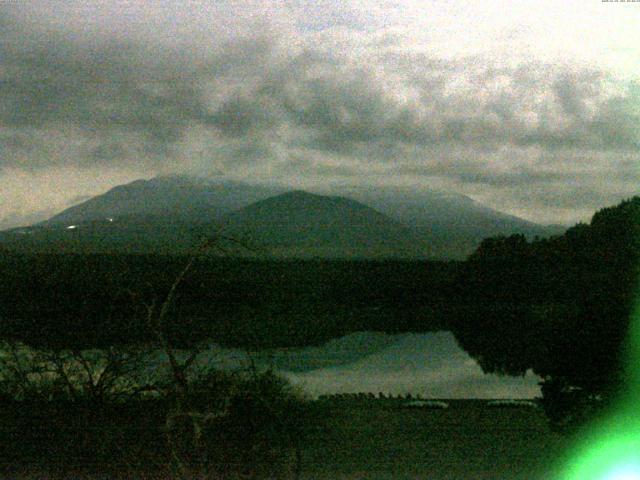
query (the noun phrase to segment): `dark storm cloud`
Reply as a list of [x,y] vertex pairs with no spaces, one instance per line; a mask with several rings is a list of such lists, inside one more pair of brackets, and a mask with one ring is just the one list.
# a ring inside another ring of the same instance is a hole
[[[545,149],[580,148],[600,150],[634,150],[640,145],[640,134],[634,125],[638,118],[635,108],[636,97],[631,86],[629,91],[611,96],[604,94],[607,80],[603,74],[587,70],[575,72],[559,69],[549,72],[549,66],[531,64],[527,69],[501,72],[500,76],[506,83],[493,89],[486,87],[501,79],[490,72],[458,71],[454,68],[430,70],[428,65],[422,72],[422,82],[412,83],[405,79],[394,86],[400,91],[406,88],[419,93],[407,102],[398,98],[392,88],[375,76],[370,68],[359,66],[345,69],[337,58],[322,58],[306,63],[294,58],[278,72],[274,72],[243,99],[232,99],[212,116],[227,134],[236,136],[255,133],[256,128],[272,129],[284,123],[302,129],[309,134],[294,141],[295,145],[314,150],[350,155],[357,154],[359,148],[373,143],[390,146],[405,144],[421,146],[442,145],[463,145],[484,149],[509,145],[522,147],[539,146]],[[469,76],[469,86],[459,90],[452,88],[458,74]],[[314,57],[313,53],[305,52],[300,55]]]
[[[589,221],[594,212],[606,206],[617,204],[623,200],[628,199],[630,195],[611,189],[604,188],[596,182],[586,179],[582,182],[561,182],[539,183],[527,189],[517,188],[506,190],[500,194],[519,205],[527,206],[524,211],[531,209],[531,213],[536,209],[543,211],[577,211],[581,212],[582,221]],[[566,223],[573,224],[575,220]]]
[[533,186],[544,183],[545,184],[563,182],[575,178],[575,174],[568,175],[564,173],[556,172],[542,172],[531,170],[524,170],[515,172],[458,172],[454,175],[463,183],[475,183],[498,187],[504,187]]
[[[258,32],[249,40],[240,38],[214,45],[206,55],[194,48],[177,51],[124,36],[91,38],[71,30],[49,29],[28,22],[13,9],[3,6],[0,13],[9,28],[0,30],[0,99],[0,144],[2,148],[0,167],[45,168],[61,164],[79,164],[163,162],[178,154],[176,144],[182,140],[186,129],[196,125],[205,125],[224,137],[244,137],[268,126],[269,112],[252,111],[254,104],[247,103],[230,89],[221,96],[219,91],[227,89],[227,85],[217,86],[210,82],[228,78],[230,84],[261,73],[261,62],[268,62],[272,41],[266,41],[264,32]],[[258,155],[261,150],[248,138],[249,145],[234,149]],[[220,96],[212,105],[208,98]]]
[[216,110],[208,116],[207,121],[212,125],[218,128],[221,133],[234,138],[245,137],[249,135],[275,126],[276,122],[275,113],[271,110],[266,97],[256,101],[246,96],[234,96],[227,100]]
[[[163,155],[180,138],[185,127],[201,118],[203,101],[193,73],[171,58],[155,55],[143,45],[124,38],[107,38],[91,42],[76,38],[72,32],[49,31],[27,23],[20,16],[12,17],[13,11],[5,8],[5,18],[11,18],[11,28],[0,30],[0,56],[2,63],[0,74],[0,119],[4,151],[0,161],[0,166],[45,167],[58,163],[109,162],[125,159],[132,151]],[[68,143],[77,147],[53,156],[47,155],[46,138],[55,142],[55,136],[65,136]]]
[[550,171],[546,172],[529,169],[523,169],[519,171],[509,172],[481,171],[480,165],[469,163],[465,165],[445,166],[447,165],[435,165],[430,168],[422,165],[402,165],[395,170],[397,174],[423,176],[446,176],[457,180],[461,183],[472,184],[481,184],[499,187],[512,186],[530,186],[535,184],[562,181],[566,180],[571,176],[564,173]]
[[[179,140],[183,127],[201,116],[199,94],[192,79],[177,76],[160,64],[136,64],[136,46],[120,43],[88,49],[55,35],[47,42],[19,45],[20,36],[8,37],[5,33],[0,44],[0,54],[4,60],[0,85],[1,108],[0,121],[5,127],[3,138],[9,151],[23,152],[36,147],[42,140],[37,133],[69,127],[77,128],[81,141],[90,151],[92,143],[98,143],[94,151],[86,152],[92,162],[111,161],[119,157],[118,153],[126,150],[125,146],[118,146],[118,136],[124,136],[123,141],[132,133],[138,134],[140,143],[150,149],[163,147]],[[51,162],[83,162],[83,158],[48,158],[30,154],[25,161],[47,164]],[[3,156],[3,164],[12,160]]]
[[[151,164],[153,168],[185,158],[190,143],[207,139],[200,167],[206,171],[208,160],[231,171],[271,162],[289,175],[362,175],[362,165],[370,165],[372,171],[397,163],[396,174],[448,178],[460,184],[481,184],[497,187],[522,186],[579,178],[580,152],[625,153],[637,151],[640,144],[640,89],[636,83],[617,84],[604,73],[587,68],[530,62],[511,67],[497,67],[477,56],[449,61],[422,53],[378,51],[381,41],[362,33],[361,50],[328,48],[317,37],[299,38],[293,48],[277,30],[258,29],[250,35],[233,37],[198,46],[177,43],[172,49],[141,37],[117,35],[88,38],[72,30],[39,28],[8,12],[0,36],[0,149],[0,167],[43,168],[61,164],[92,165]],[[551,165],[539,159],[540,152],[551,152]],[[397,46],[394,40],[384,37],[385,49]],[[609,157],[613,169],[621,160]],[[190,134],[196,128],[200,132],[195,141]]]

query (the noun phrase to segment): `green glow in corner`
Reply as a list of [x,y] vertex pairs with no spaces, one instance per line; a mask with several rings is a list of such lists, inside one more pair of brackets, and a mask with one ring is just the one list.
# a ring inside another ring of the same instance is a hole
[[640,303],[634,311],[630,325],[629,338],[627,347],[628,383],[625,394],[614,404],[605,420],[593,425],[589,434],[571,454],[565,465],[560,480],[640,480],[640,312]]
[[618,430],[622,427],[631,427],[632,432],[621,432],[601,430],[601,435],[592,436],[593,443],[587,441],[588,446],[570,461],[562,480],[640,480],[640,437],[636,428],[640,426],[637,422],[633,425],[619,425]]
[[640,467],[635,464],[629,466],[625,466],[616,469],[606,476],[604,480],[634,480],[640,479]]

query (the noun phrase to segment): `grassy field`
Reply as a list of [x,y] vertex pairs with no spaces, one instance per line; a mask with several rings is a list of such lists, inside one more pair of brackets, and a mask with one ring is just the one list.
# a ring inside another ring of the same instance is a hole
[[554,462],[567,446],[568,440],[550,431],[541,409],[521,408],[491,408],[486,406],[486,401],[466,400],[450,400],[448,409],[441,410],[400,408],[400,401],[367,400],[327,400],[321,407],[328,422],[312,436],[311,442],[303,453],[303,479],[400,479],[453,480],[478,479],[505,480],[548,480],[553,478],[551,471]]

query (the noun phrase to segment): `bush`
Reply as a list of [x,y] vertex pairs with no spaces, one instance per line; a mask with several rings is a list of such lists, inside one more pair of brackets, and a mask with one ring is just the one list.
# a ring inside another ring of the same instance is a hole
[[[131,370],[119,380],[125,388],[105,389],[100,396],[94,394],[94,388],[85,384],[91,375],[68,364],[75,358],[104,359],[100,353],[78,357],[55,357],[52,361],[65,360],[64,375],[56,375],[42,360],[52,357],[20,347],[2,362],[0,398],[0,456],[6,464],[0,465],[5,474],[21,465],[48,471],[77,472],[132,478],[143,472],[182,478],[285,478],[294,474],[300,462],[299,448],[305,432],[308,405],[300,394],[283,378],[270,371],[227,372],[212,368],[189,372],[186,394],[170,387],[166,378],[155,379],[149,387],[157,389],[157,395],[149,397],[146,389],[133,387],[139,373]],[[149,366],[140,362],[138,369]]]
[[609,405],[612,395],[605,397],[601,394],[590,393],[583,388],[569,385],[562,379],[551,379],[544,381],[541,385],[543,395],[541,405],[548,418],[552,429],[561,433],[574,433],[586,425],[597,419],[604,414]]
[[189,404],[195,408],[173,425],[172,437],[178,458],[186,464],[208,476],[227,478],[240,475],[244,478],[285,478],[296,470],[297,453],[305,432],[306,404],[303,399],[286,380],[271,371],[228,374],[213,370],[197,376],[191,386]]

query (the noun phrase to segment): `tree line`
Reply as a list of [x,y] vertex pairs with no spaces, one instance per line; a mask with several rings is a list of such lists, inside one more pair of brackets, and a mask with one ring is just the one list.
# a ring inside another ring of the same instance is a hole
[[461,303],[469,306],[464,314],[452,319],[452,328],[460,344],[478,361],[485,371],[517,375],[530,369],[543,378],[542,390],[547,412],[558,427],[578,424],[587,416],[603,407],[623,389],[630,370],[624,363],[627,355],[625,341],[638,291],[638,279],[640,271],[640,197],[634,197],[615,206],[599,210],[588,224],[579,224],[569,229],[563,235],[529,242],[521,235],[485,239],[468,260],[459,275]]

